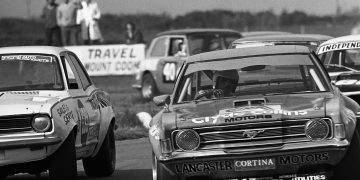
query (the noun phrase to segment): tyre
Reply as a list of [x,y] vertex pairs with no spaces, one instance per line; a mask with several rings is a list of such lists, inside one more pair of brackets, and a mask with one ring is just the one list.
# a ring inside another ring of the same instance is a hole
[[156,95],[157,88],[156,90],[156,85],[152,75],[148,73],[144,75],[142,84],[141,91],[142,98],[148,101],[153,99],[152,98]]
[[106,136],[99,151],[96,156],[83,159],[83,166],[86,174],[90,177],[102,177],[111,176],[113,173],[115,169],[116,159],[116,155],[115,142],[113,126],[110,126]]
[[177,180],[180,179],[176,176],[173,176],[168,173],[159,163],[154,153],[152,153],[152,172],[153,180]]
[[49,175],[52,180],[62,180],[66,179],[69,180],[73,180],[77,179],[77,165],[76,160],[75,139],[75,135],[73,131],[68,135],[68,137],[67,138],[55,153],[51,156],[50,160],[49,169]]
[[359,133],[356,129],[355,131],[348,150],[342,161],[341,161],[337,167],[335,167],[333,180],[348,179],[360,179],[360,168],[359,170],[360,164],[360,138]]

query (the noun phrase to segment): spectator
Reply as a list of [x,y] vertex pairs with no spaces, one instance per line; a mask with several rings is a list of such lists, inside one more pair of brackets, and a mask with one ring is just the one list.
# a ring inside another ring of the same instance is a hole
[[76,41],[79,39],[76,36],[77,29],[76,27],[77,9],[81,9],[81,5],[75,0],[70,1],[68,0],[64,0],[64,3],[59,6],[57,10],[57,20],[59,25],[61,29],[62,41],[63,45],[76,45],[80,43]]
[[143,39],[143,37],[142,33],[138,30],[137,30],[135,25],[134,23],[129,21],[128,23],[127,21],[126,28],[126,32],[125,39],[127,44],[132,44],[145,43]]
[[55,2],[55,0],[47,0],[46,3],[47,3],[43,9],[42,16],[42,17],[45,21],[45,33],[47,41],[47,45],[52,46],[52,45],[56,45],[56,43],[54,43],[53,39],[55,36],[56,41],[57,41],[59,46],[62,46],[61,38],[60,29],[57,23],[56,12],[57,14],[57,9],[58,5]]
[[82,25],[82,36],[84,43],[85,44],[89,45],[94,44],[101,44],[99,43],[103,41],[103,38],[99,27],[98,22],[101,16],[101,13],[97,3],[91,0],[87,0],[82,2],[82,10],[81,10],[83,18]]

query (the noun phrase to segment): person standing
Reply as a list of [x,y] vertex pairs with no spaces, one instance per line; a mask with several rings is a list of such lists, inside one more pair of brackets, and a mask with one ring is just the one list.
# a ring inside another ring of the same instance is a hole
[[58,6],[55,2],[55,0],[46,0],[46,4],[42,12],[42,18],[44,19],[45,23],[45,33],[48,47],[49,46],[56,45],[56,43],[54,43],[53,38],[56,40],[58,45],[61,46],[62,46],[62,42],[61,38],[60,29],[58,25],[56,15]]
[[58,7],[57,12],[57,20],[59,25],[61,29],[62,41],[63,45],[76,45],[80,43],[76,41],[79,39],[76,37],[77,29],[76,25],[77,11],[79,9],[81,9],[81,5],[75,0],[69,1],[71,0],[64,0],[64,3],[63,3]]
[[88,45],[95,44],[100,44],[103,40],[103,39],[99,26],[98,22],[101,16],[101,13],[98,5],[95,1],[91,0],[87,0],[82,2],[82,11],[81,9],[83,19],[82,26],[82,38],[84,42],[84,44]]
[[145,43],[144,39],[143,41],[143,36],[141,32],[140,31],[136,29],[136,27],[134,23],[129,21],[126,25],[126,33],[125,38],[126,44],[134,44]]

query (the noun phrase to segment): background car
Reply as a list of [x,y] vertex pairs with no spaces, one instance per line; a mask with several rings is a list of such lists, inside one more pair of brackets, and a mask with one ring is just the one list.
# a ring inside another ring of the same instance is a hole
[[172,96],[164,95],[153,98],[157,105],[164,105],[165,109],[154,116],[150,124],[149,137],[153,151],[153,179],[178,179],[203,177],[217,179],[227,179],[257,177],[265,179],[282,179],[286,178],[313,179],[325,179],[330,178],[333,170],[336,178],[344,179],[359,178],[357,167],[359,162],[359,129],[357,125],[357,115],[359,111],[359,105],[351,99],[342,95],[338,88],[332,85],[327,73],[315,54],[305,46],[282,45],[233,49],[204,53],[189,57],[180,71]]
[[17,173],[24,173],[37,174],[49,170],[50,179],[77,179],[77,160],[82,159],[85,171],[88,176],[109,176],[114,172],[115,166],[114,115],[108,94],[95,87],[84,68],[75,54],[63,48],[39,46],[32,47],[16,47],[0,48],[0,146],[0,178]]
[[146,59],[141,61],[139,71],[136,75],[136,79],[133,87],[140,90],[141,94],[144,99],[149,100],[156,94],[164,94],[172,92],[178,71],[186,57],[203,52],[225,49],[229,46],[231,42],[242,37],[240,33],[236,31],[227,29],[181,29],[177,30],[167,31],[158,34],[152,41],[146,55]]
[[360,46],[360,35],[350,35],[332,39],[325,42],[320,45],[317,52],[327,71],[328,71],[332,81],[344,94],[350,97],[359,103],[360,103]]
[[328,40],[333,38],[333,37],[325,35],[317,34],[281,34],[279,35],[273,35],[257,36],[245,38],[242,38],[233,42],[229,48],[238,48],[244,45],[246,46],[247,45],[255,43],[270,43],[273,45],[303,45],[308,47],[314,51],[316,51],[317,47],[322,43]]

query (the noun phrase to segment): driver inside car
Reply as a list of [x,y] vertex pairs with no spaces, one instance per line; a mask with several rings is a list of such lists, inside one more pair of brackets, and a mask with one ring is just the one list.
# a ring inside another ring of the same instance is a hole
[[233,96],[233,94],[235,91],[238,84],[239,76],[237,70],[232,70],[216,71],[212,73],[213,85],[213,89],[201,90],[198,93],[197,97],[195,98],[196,100],[205,98],[208,99],[216,98],[227,97]]

